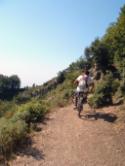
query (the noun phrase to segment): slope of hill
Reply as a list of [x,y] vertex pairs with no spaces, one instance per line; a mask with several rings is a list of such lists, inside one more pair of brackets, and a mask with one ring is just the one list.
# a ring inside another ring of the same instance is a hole
[[[28,87],[24,89],[19,89],[20,80],[16,78],[18,85],[18,87],[13,88],[15,81],[11,78],[0,76],[0,92],[1,96],[0,107],[0,156],[4,156],[6,160],[12,154],[15,149],[17,144],[26,138],[33,129],[36,128],[36,124],[45,118],[45,114],[51,109],[59,107],[63,107],[70,102],[71,95],[75,87],[73,83],[76,77],[80,74],[82,69],[88,69],[95,78],[95,89],[93,95],[88,102],[96,108],[100,108],[106,106],[124,104],[118,109],[123,111],[119,112],[120,118],[118,119],[124,122],[125,112],[124,102],[125,100],[125,36],[125,5],[121,9],[119,16],[115,23],[110,26],[107,30],[104,36],[95,40],[89,47],[85,49],[85,56],[80,58],[77,62],[72,63],[66,70],[59,72],[58,76],[54,78],[42,85],[38,86]],[[111,151],[107,148],[107,155]],[[11,92],[8,99],[8,90]],[[101,132],[100,128],[96,133]],[[91,131],[95,129],[90,127]],[[117,153],[114,152],[114,158]],[[70,117],[67,121],[71,121]],[[79,124],[79,120],[75,125]],[[120,163],[122,159],[120,156]],[[67,128],[68,123],[66,123]],[[79,133],[81,130],[79,128]],[[102,127],[105,127],[103,124]],[[106,127],[108,130],[110,129]],[[66,127],[66,131],[68,130]],[[89,157],[93,157],[92,155]]]

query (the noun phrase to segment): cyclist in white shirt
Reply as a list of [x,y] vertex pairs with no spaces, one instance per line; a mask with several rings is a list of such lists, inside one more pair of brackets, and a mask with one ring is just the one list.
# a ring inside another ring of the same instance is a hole
[[89,91],[89,86],[92,85],[93,81],[92,77],[89,76],[89,71],[85,70],[87,71],[83,71],[83,73],[79,76],[76,78],[75,83],[76,85],[77,83],[77,87],[75,93],[75,97],[76,95],[75,100],[75,109],[77,105],[77,99],[80,92],[85,93],[83,94],[87,94],[85,95],[87,100],[87,95]]

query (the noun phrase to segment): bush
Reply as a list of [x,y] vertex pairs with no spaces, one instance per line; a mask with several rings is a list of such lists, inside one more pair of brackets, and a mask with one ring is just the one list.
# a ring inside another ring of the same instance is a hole
[[125,96],[125,84],[122,83],[120,86],[120,90],[122,95]]
[[9,102],[5,101],[7,102],[3,101],[0,101],[0,117],[4,117],[2,116],[8,117],[8,118],[12,116],[14,112],[17,108],[16,104],[13,102]]
[[[6,158],[11,155],[11,154],[16,146],[19,142],[23,141],[26,136],[28,132],[31,127],[31,124],[35,124],[35,123],[40,121],[47,111],[47,109],[46,105],[42,102],[37,101],[33,100],[35,101],[29,102],[29,103],[14,107],[13,114],[13,115],[6,118],[4,117],[0,118],[0,155],[2,155]],[[2,107],[1,107],[4,112],[7,110],[5,109],[9,110],[8,103],[6,106],[6,103],[2,103]],[[9,111],[7,111],[5,115],[9,115],[8,114]],[[11,109],[12,111],[12,108]]]
[[16,142],[22,140],[26,136],[27,130],[27,125],[24,121],[20,120],[17,121],[13,123],[9,120],[8,120],[5,118],[1,118],[0,121],[0,127],[1,125],[0,130],[0,154],[4,156],[5,157],[9,156],[13,151],[16,146]]
[[114,80],[112,75],[111,74],[107,74],[109,75],[106,75],[102,81],[98,83],[98,84],[93,95],[89,100],[89,104],[95,107],[99,107],[107,105],[112,104],[112,96],[117,90],[119,86],[119,82],[118,80]]
[[11,120],[15,122],[16,121],[20,119],[25,121],[25,122],[29,124],[29,123],[33,122],[34,123],[40,121],[43,116],[44,116],[47,111],[47,110],[46,106],[42,103],[34,101],[33,101],[31,102],[30,102],[19,107],[17,112],[15,114]]
[[27,93],[23,93],[25,92],[18,94],[15,98],[16,103],[18,104],[22,104],[27,102],[31,100],[31,95]]
[[92,95],[89,99],[88,97],[88,104],[95,108],[98,108],[99,106],[103,106],[103,97],[104,97],[102,93],[98,94],[96,94]]
[[57,83],[59,83],[59,84],[64,82],[65,78],[65,72],[59,72],[57,78]]

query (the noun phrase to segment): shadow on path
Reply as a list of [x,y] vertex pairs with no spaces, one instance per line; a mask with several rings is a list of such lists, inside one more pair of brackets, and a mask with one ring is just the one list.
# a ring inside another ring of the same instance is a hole
[[44,159],[45,156],[42,151],[41,151],[35,147],[31,146],[33,145],[33,142],[31,138],[27,138],[25,141],[25,143],[20,147],[16,149],[17,153],[15,153],[19,156],[24,156],[24,155],[28,156],[32,156],[34,159],[39,160]]
[[[37,148],[33,145],[34,143],[31,136],[23,140],[23,144],[22,142],[21,145],[19,143],[19,148],[18,146],[15,150],[17,155],[20,156],[30,156],[37,160],[44,160],[45,155],[44,155],[42,150],[39,150],[39,148]],[[46,116],[47,117],[43,117],[39,123],[36,123],[35,130],[36,132],[40,132],[42,131],[42,127],[41,124],[43,125],[47,125],[47,122],[50,120],[52,120],[52,118],[50,118]]]
[[90,119],[91,120],[92,119],[93,121],[93,117],[95,120],[102,119],[104,119],[102,120],[112,123],[116,121],[117,117],[116,115],[112,113],[107,113],[97,112],[93,114],[91,114],[81,115],[81,119]]

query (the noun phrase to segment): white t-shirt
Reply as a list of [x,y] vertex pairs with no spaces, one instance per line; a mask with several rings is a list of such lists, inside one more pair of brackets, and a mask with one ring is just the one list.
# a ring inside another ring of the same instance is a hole
[[87,84],[90,85],[93,81],[93,80],[90,76],[84,75],[80,75],[79,78],[78,76],[76,80],[78,81],[78,85],[76,91],[79,92],[87,92],[88,90],[88,88],[86,86],[86,82],[87,80]]

